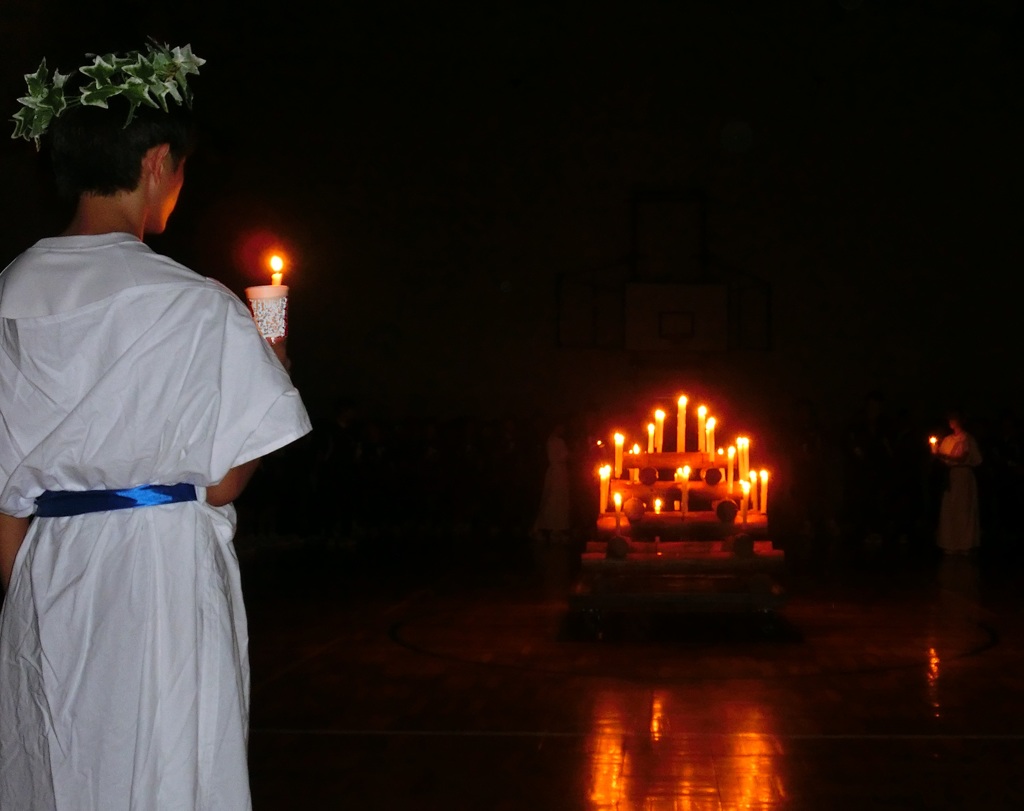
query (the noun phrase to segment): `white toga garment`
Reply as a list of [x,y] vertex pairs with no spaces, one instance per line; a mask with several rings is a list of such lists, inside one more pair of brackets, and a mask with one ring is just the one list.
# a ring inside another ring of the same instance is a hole
[[969,433],[951,434],[943,438],[938,447],[939,454],[958,459],[957,463],[948,463],[948,483],[941,500],[937,537],[938,546],[946,552],[966,552],[980,545],[980,512],[979,499],[974,469],[982,463],[982,456],[976,441]]
[[220,481],[231,468],[290,443],[311,429],[298,393],[237,295],[148,248],[134,236],[120,233],[43,239],[15,260],[0,276],[0,512],[29,517],[41,491],[107,489],[185,482],[197,485],[199,501],[65,517],[33,519],[17,558],[0,619],[0,808],[4,811],[104,811],[196,809],[227,811],[250,808],[246,755],[249,685],[246,621],[234,548],[235,509],[205,504],[205,486]]
[[556,533],[566,533],[571,526],[570,477],[568,463],[570,456],[568,445],[562,437],[553,433],[547,440],[547,452],[548,464],[544,479],[539,510],[534,522],[534,530]]

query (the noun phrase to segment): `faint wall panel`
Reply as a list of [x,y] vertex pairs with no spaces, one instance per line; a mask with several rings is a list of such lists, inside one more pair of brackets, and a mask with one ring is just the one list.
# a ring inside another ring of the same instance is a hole
[[725,284],[679,284],[631,283],[626,286],[625,305],[625,348],[630,351],[647,352],[714,352],[725,351],[729,348],[728,289]]

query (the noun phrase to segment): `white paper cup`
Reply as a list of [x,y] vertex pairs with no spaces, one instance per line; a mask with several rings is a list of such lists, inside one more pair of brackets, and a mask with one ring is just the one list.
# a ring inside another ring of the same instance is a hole
[[288,285],[261,285],[245,288],[246,296],[256,324],[262,336],[272,344],[283,341],[287,336],[287,307]]

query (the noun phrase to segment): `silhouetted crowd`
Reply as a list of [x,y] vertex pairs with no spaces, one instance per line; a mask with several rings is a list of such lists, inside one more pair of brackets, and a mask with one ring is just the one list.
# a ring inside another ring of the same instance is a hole
[[[549,429],[544,420],[422,419],[383,419],[360,411],[353,403],[340,403],[332,417],[315,423],[313,433],[277,454],[267,457],[238,505],[241,533],[293,535],[328,544],[412,536],[425,541],[437,538],[526,539],[538,507],[547,460],[545,446]],[[580,468],[572,498],[574,527],[581,529],[596,520],[597,487]],[[574,464],[586,458],[589,438],[577,433],[569,438]]]
[[[562,426],[569,450],[571,541],[581,543],[593,531],[598,509],[597,467],[608,460],[598,442],[608,430],[592,416],[495,420],[475,419],[386,419],[362,412],[354,403],[343,402],[303,440],[267,458],[239,505],[241,533],[291,535],[326,544],[401,539],[405,541],[447,539],[526,541],[538,512],[547,464],[546,444],[554,425]],[[848,419],[830,422],[820,418],[811,400],[798,401],[765,440],[776,468],[770,516],[773,540],[796,560],[835,562],[871,554],[925,558],[935,553],[935,530],[946,474],[931,455],[927,436],[946,433],[941,411],[921,419],[905,409],[891,409],[881,394],[872,392]],[[1008,411],[993,418],[968,419],[968,427],[982,449],[983,463],[976,471],[982,521],[982,550],[1015,559],[1024,537],[1015,512],[1018,496],[1024,489],[1024,442],[1017,417]]]

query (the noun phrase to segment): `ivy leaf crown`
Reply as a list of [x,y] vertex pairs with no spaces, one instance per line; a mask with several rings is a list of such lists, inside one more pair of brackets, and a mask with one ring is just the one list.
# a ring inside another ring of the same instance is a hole
[[94,61],[77,69],[90,80],[81,86],[77,96],[65,97],[65,85],[72,74],[62,74],[56,69],[51,72],[44,57],[36,73],[24,75],[29,93],[17,100],[23,106],[12,118],[15,125],[12,138],[23,138],[34,142],[38,151],[41,138],[52,122],[68,109],[81,105],[108,108],[108,99],[118,95],[124,96],[130,105],[125,127],[132,121],[138,108],[143,105],[168,111],[168,99],[179,105],[192,106],[192,92],[187,81],[188,75],[197,75],[205,60],[193,54],[190,45],[173,48],[150,39],[145,52],[131,51],[124,54],[85,54]]

